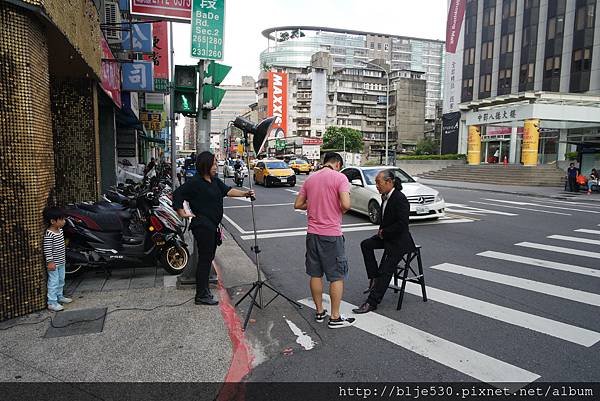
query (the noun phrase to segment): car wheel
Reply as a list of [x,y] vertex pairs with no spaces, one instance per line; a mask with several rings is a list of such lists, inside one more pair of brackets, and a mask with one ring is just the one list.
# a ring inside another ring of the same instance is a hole
[[379,204],[375,201],[371,201],[368,206],[368,213],[369,219],[372,224],[380,224],[380,208]]
[[265,188],[268,188],[269,186],[268,180],[265,178],[263,180],[263,184]]
[[294,182],[295,183],[290,183],[289,186],[291,187],[295,187],[296,183]]

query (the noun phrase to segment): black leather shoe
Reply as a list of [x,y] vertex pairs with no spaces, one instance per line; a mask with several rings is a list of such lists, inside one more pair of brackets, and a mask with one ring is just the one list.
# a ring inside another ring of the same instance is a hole
[[195,300],[195,304],[198,305],[217,305],[219,304],[218,300],[217,300],[211,296],[205,296],[201,297],[196,297]]
[[356,314],[362,314],[377,310],[377,306],[374,306],[368,303],[369,302],[364,302],[359,308],[353,309],[353,312]]
[[374,279],[370,279],[369,282],[369,287],[363,291],[363,294],[367,294],[371,292],[375,285],[375,281]]

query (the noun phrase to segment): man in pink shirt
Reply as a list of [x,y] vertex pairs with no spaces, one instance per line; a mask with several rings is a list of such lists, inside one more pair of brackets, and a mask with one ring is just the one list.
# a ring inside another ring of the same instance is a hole
[[317,322],[323,322],[327,313],[323,306],[322,300],[323,286],[322,278],[324,273],[330,283],[331,315],[327,326],[333,329],[351,326],[356,319],[340,316],[340,306],[343,293],[343,281],[348,275],[348,266],[344,246],[344,239],[341,228],[342,215],[350,209],[350,187],[347,177],[339,172],[343,165],[343,160],[338,153],[326,153],[323,168],[309,177],[301,188],[294,205],[296,209],[307,210],[308,224],[306,243],[306,271],[310,277],[310,289],[316,308],[315,318]]

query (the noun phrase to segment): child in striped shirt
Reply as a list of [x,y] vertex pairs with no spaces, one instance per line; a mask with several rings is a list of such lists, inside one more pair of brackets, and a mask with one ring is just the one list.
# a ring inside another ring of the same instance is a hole
[[44,236],[43,247],[48,273],[48,280],[47,284],[48,290],[47,296],[48,300],[48,309],[57,312],[65,308],[60,304],[67,304],[72,302],[71,298],[65,297],[63,292],[65,280],[65,266],[66,262],[65,249],[65,242],[62,228],[65,224],[65,215],[58,207],[47,207],[43,213],[45,221],[48,226]]

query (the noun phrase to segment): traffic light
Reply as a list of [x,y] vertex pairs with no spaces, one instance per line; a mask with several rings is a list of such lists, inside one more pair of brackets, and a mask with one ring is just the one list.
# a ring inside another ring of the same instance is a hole
[[207,62],[205,65],[203,78],[202,93],[202,109],[209,110],[216,109],[220,104],[224,96],[226,91],[217,87],[224,79],[232,68],[232,67],[214,62]]
[[174,92],[175,98],[174,113],[193,114],[197,112],[197,78],[196,65],[189,66],[175,65],[175,75]]

